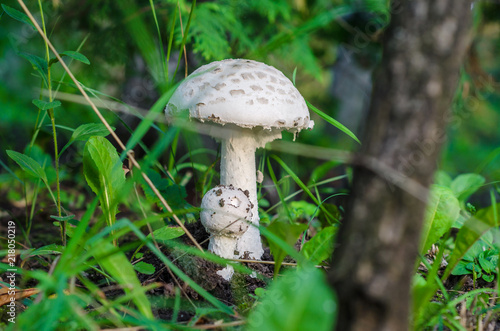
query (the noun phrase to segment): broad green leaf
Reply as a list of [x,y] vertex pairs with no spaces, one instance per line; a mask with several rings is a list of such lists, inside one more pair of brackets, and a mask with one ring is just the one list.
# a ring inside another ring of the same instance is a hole
[[26,24],[30,25],[33,29],[33,30],[37,30],[27,15],[15,9],[4,4],[0,5],[4,11],[12,18]]
[[475,242],[462,258],[462,260],[468,261],[472,262],[482,254],[484,253],[488,246],[487,245],[484,239],[488,239],[486,238],[490,231],[484,233],[479,240]]
[[452,180],[451,176],[450,176],[445,172],[440,170],[436,172],[434,176],[434,183],[438,185],[449,187],[451,186]]
[[452,275],[464,275],[471,274],[471,272],[467,267],[467,265],[471,262],[464,261],[460,261],[453,270],[452,273]]
[[496,266],[482,254],[481,254],[478,259],[479,263],[481,267],[485,272],[489,274],[489,273],[493,272]]
[[[74,130],[70,139],[66,145],[62,148],[59,154],[62,154],[73,142],[78,141],[84,141],[88,140],[91,136],[99,136],[104,137],[111,133],[109,131],[104,124],[98,123],[89,123],[81,125]],[[116,128],[110,127],[114,130]]]
[[10,158],[14,160],[20,167],[30,175],[39,178],[47,184],[47,177],[45,172],[43,168],[35,160],[28,156],[12,150],[7,150],[6,152]]
[[154,266],[148,263],[141,261],[133,265],[133,268],[137,271],[143,274],[151,275],[155,273],[156,270]]
[[465,201],[468,197],[479,189],[485,182],[485,178],[483,176],[476,174],[472,173],[470,174],[463,174],[456,177],[451,184],[450,187],[453,191],[455,195],[461,202]]
[[464,224],[458,233],[455,242],[455,246],[449,258],[447,268],[443,276],[443,280],[449,276],[451,272],[468,251],[483,234],[495,226],[498,215],[495,215],[500,207],[499,203],[496,206],[492,206],[479,210],[475,216],[468,219]]
[[32,102],[35,106],[36,106],[41,110],[46,110],[56,108],[61,106],[61,102],[57,100],[50,102],[42,100],[37,99],[33,99]]
[[[159,243],[163,243],[169,240],[171,240],[177,238],[181,236],[185,233],[183,229],[179,227],[163,227],[159,229],[158,229],[153,232],[154,239]],[[149,234],[147,238],[151,238],[151,234]]]
[[338,228],[337,226],[328,226],[317,233],[314,237],[303,245],[302,252],[312,263],[317,264],[329,258],[333,252],[334,246],[334,239],[337,232]]
[[420,251],[422,255],[426,253],[433,243],[437,242],[438,239],[450,230],[454,222],[458,218],[460,211],[460,206],[457,199],[449,188],[437,185],[432,185],[429,197],[428,204],[426,209],[425,216],[421,238]]
[[65,51],[60,54],[60,55],[64,55],[72,58],[85,64],[89,65],[90,63],[90,62],[87,57],[80,53],[75,51]]
[[48,66],[47,61],[40,57],[28,53],[22,52],[18,54],[23,57],[29,61],[32,65],[35,70],[39,72],[45,84],[45,86],[48,86],[48,75],[47,77],[48,70]]
[[[306,224],[292,224],[287,221],[282,221],[278,219],[268,226],[267,230],[286,242],[289,245],[293,247],[298,238],[303,231],[307,229],[308,225]],[[274,274],[277,275],[283,261],[287,254],[280,246],[268,238],[269,244],[270,249],[275,261]]]
[[103,211],[109,225],[114,223],[117,211],[118,197],[122,188],[125,183],[125,174],[122,168],[122,163],[115,148],[105,137],[95,136],[89,139],[84,148],[83,161],[84,174],[87,182],[91,188],[99,197]]
[[123,252],[116,249],[109,241],[101,240],[99,243],[100,250],[98,256],[94,255],[97,261],[105,271],[111,275],[123,288],[127,294],[133,293],[133,301],[141,313],[148,318],[153,318],[150,302],[144,292],[141,290],[142,286],[138,278],[132,265],[128,260],[126,256]]
[[491,282],[495,279],[495,275],[493,274],[489,275],[485,274],[482,275],[483,280],[485,280],[487,282]]
[[331,330],[336,319],[337,311],[337,301],[333,292],[326,282],[324,275],[318,270],[314,268],[307,268],[302,270],[295,270],[288,272],[282,277],[277,278],[266,291],[262,300],[250,314],[248,320],[248,331],[279,331],[283,330],[292,331],[302,331],[307,330],[322,331]]
[[[84,124],[76,128],[72,135],[70,139],[72,141],[84,141],[88,140],[91,136],[97,136],[104,137],[110,134],[109,130],[108,130],[104,124],[98,123],[90,123]],[[113,131],[116,128],[112,127]]]
[[[90,61],[82,54],[78,52],[72,51],[65,51],[61,53],[60,54],[61,57],[66,56],[70,57],[81,62],[86,64],[90,64]],[[51,58],[48,65],[50,67],[54,64],[59,62],[59,59],[56,57],[52,58]]]
[[337,128],[343,132],[354,140],[360,144],[362,144],[361,143],[357,137],[346,127],[339,122],[317,108],[307,101],[306,102],[307,106],[312,110],[319,116],[329,123]]

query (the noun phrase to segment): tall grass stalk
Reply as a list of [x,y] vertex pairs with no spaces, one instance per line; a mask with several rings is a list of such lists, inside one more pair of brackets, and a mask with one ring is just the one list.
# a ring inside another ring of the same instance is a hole
[[[58,216],[60,219],[62,216],[61,207],[60,184],[59,161],[57,138],[57,134],[55,120],[54,109],[52,108],[47,110],[51,121],[52,128],[52,132],[54,144],[54,158],[56,177],[56,188],[57,202],[56,201]],[[47,68],[47,79],[49,98],[49,102],[53,101],[51,80],[50,55],[48,43],[44,40],[46,52]],[[58,221],[61,229],[61,235],[62,243],[65,247],[66,243],[66,229],[64,221]],[[42,27],[44,35],[47,36],[45,23],[44,20],[43,8],[40,0],[38,0],[42,24]]]

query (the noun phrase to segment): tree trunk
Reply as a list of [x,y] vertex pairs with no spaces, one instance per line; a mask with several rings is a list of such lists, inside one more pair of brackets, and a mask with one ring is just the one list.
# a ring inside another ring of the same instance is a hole
[[375,77],[372,102],[359,157],[355,161],[353,187],[343,226],[338,236],[339,245],[334,253],[333,266],[329,277],[339,297],[339,314],[336,331],[358,330],[408,330],[410,303],[410,285],[419,244],[419,238],[427,196],[427,189],[432,181],[441,146],[445,139],[445,125],[453,120],[448,111],[457,85],[459,71],[469,40],[469,27],[472,13],[470,1],[444,0],[419,0],[407,1],[393,0],[391,24],[385,32],[383,44],[384,50],[380,70]]

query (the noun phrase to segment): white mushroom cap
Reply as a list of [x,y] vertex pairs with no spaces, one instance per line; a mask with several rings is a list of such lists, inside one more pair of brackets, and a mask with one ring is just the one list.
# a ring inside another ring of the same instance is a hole
[[312,127],[314,123],[309,119],[309,111],[303,98],[289,79],[278,70],[265,64],[251,60],[239,59],[227,59],[202,66],[192,73],[177,89],[172,96],[166,108],[166,115],[168,120],[172,120],[180,111],[188,109],[190,118],[222,124],[222,125],[231,123],[245,128],[261,127],[265,129],[271,129],[275,128],[295,132]]
[[207,192],[202,200],[201,206],[202,210],[200,214],[201,221],[208,232],[217,236],[222,236],[236,238],[246,232],[252,219],[252,205],[246,193],[240,189],[232,186],[219,185]]

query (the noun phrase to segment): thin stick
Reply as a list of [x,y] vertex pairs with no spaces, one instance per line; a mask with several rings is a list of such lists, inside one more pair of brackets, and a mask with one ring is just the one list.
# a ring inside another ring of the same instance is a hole
[[[132,151],[127,151],[126,147],[94,104],[79,83],[70,70],[64,62],[55,48],[41,29],[38,23],[33,16],[22,0],[18,0],[18,2],[32,22],[42,37],[56,57],[78,89],[83,96],[110,133],[122,150],[125,151],[129,159],[139,171],[142,168],[134,157]],[[172,213],[174,219],[183,230],[196,247],[203,252],[202,248],[180,220],[174,213],[172,209],[146,174],[141,171],[142,176],[148,185],[153,191],[167,211]]]
[[[226,260],[231,261],[245,263],[250,263],[267,264],[271,264],[273,265],[277,263],[274,261],[253,260],[245,259],[228,259]],[[296,263],[282,262],[281,265],[290,266],[298,266],[298,264]],[[315,267],[318,268],[329,268],[329,266],[316,265]]]
[[242,320],[241,321],[227,322],[229,323],[212,324],[200,325],[192,326],[191,328],[198,330],[202,330],[219,329],[227,327],[237,326],[246,324],[246,321]]

